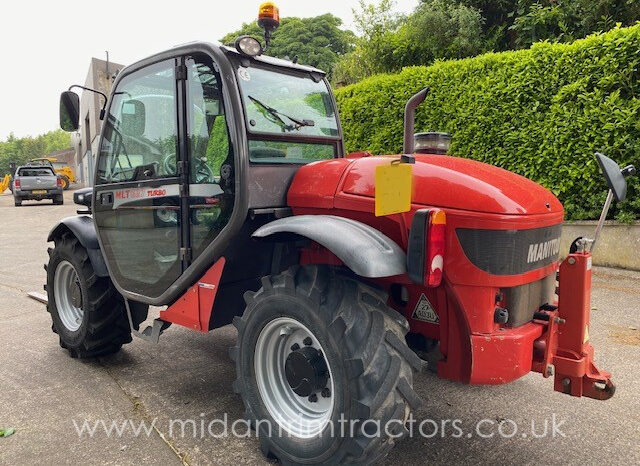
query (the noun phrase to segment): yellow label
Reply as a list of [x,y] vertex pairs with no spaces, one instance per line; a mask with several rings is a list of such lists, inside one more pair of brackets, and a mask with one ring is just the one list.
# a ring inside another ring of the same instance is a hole
[[412,165],[404,163],[396,163],[398,164],[381,165],[376,167],[375,178],[375,216],[382,216],[409,211],[411,206],[412,184]]

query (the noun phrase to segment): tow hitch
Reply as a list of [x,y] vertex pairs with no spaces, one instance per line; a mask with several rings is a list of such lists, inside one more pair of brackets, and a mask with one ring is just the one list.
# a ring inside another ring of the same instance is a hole
[[554,390],[574,396],[583,396],[605,401],[613,396],[615,389],[610,373],[599,369],[593,361],[594,349],[589,340],[591,280],[591,252],[580,252],[569,255],[560,265],[559,280],[559,307],[549,306],[537,313],[535,317],[542,324],[546,321],[547,327],[541,338],[536,341],[534,349],[534,363],[533,370],[542,373],[544,377],[554,377]]
[[559,269],[558,306],[546,306],[535,314],[534,319],[543,325],[546,321],[546,329],[543,334],[534,344],[534,360],[532,370],[542,373],[544,377],[554,376],[554,390],[574,396],[584,396],[604,401],[614,396],[615,388],[610,373],[599,369],[593,361],[594,349],[589,342],[590,310],[592,267],[592,254],[613,199],[622,202],[626,197],[627,187],[625,177],[632,176],[636,173],[635,167],[631,165],[622,169],[612,160],[600,153],[595,153],[597,160],[609,186],[609,191],[593,239],[577,238],[572,245],[569,256],[562,262]]

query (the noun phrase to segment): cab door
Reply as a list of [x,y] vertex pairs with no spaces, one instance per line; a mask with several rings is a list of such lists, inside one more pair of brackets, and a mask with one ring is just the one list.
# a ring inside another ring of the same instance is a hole
[[179,141],[178,83],[176,79],[176,70],[179,65],[179,58],[162,61],[146,67],[125,76],[119,81],[105,118],[100,151],[95,178],[93,209],[95,222],[105,258],[114,281],[124,290],[149,297],[159,297],[184,269],[180,252],[182,245],[181,230],[180,178],[177,169],[180,160]]
[[95,180],[93,212],[98,234],[111,277],[122,290],[150,299],[158,298],[168,289],[217,236],[227,223],[233,209],[233,158],[224,110],[220,77],[211,59],[206,56],[180,56],[147,66],[122,77],[114,91],[105,121]]

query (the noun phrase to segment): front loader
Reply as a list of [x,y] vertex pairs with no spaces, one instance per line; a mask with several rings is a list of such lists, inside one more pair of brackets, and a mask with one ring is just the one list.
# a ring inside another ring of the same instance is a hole
[[[563,207],[550,191],[518,175],[476,161],[443,155],[449,136],[433,133],[413,135],[414,111],[429,93],[421,90],[406,104],[404,154],[375,156],[365,152],[345,154],[342,131],[331,89],[322,70],[266,56],[259,40],[244,35],[232,46],[199,42],[181,45],[128,66],[119,73],[103,109],[104,116],[93,188],[76,191],[73,200],[87,209],[81,215],[64,219],[51,230],[47,276],[48,308],[61,344],[74,357],[93,357],[116,352],[135,335],[154,344],[173,323],[204,333],[233,322],[238,331],[237,344],[229,351],[238,375],[233,387],[243,400],[246,417],[258,431],[264,453],[286,464],[369,464],[380,460],[407,431],[405,423],[421,401],[413,387],[413,375],[426,364],[414,351],[439,345],[438,377],[470,384],[504,384],[533,371],[553,379],[556,392],[605,400],[614,394],[610,374],[595,367],[589,333],[592,239],[578,238],[564,262],[558,263]],[[611,189],[598,230],[613,198],[624,200],[630,167],[623,170],[601,153],[597,157]],[[78,129],[79,96],[69,90],[61,95],[61,128],[71,131]],[[259,24],[265,28],[266,43],[279,23],[277,7],[268,1],[260,7]],[[162,307],[158,318],[143,329],[149,305]],[[375,433],[369,421],[382,427]]]

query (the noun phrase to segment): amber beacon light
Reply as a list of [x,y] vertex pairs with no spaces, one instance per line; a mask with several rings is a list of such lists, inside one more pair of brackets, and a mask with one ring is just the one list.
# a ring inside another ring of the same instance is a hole
[[265,50],[268,48],[273,31],[274,31],[279,27],[280,21],[279,8],[272,2],[264,2],[259,6],[259,10],[257,23],[265,32]]

